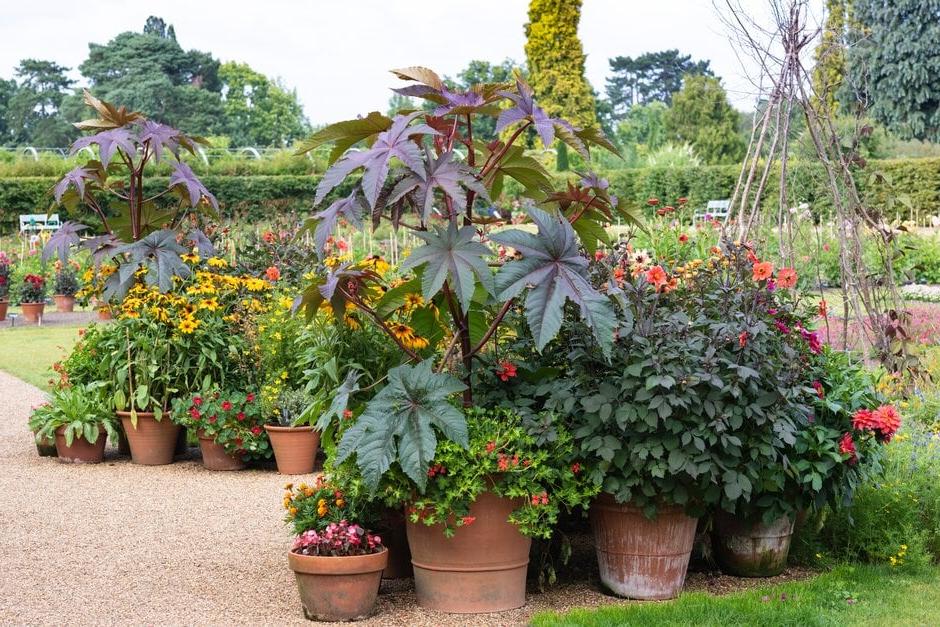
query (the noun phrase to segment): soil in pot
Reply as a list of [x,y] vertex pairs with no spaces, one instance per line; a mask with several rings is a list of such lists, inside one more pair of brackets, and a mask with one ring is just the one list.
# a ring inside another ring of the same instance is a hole
[[57,457],[58,455],[55,439],[53,438],[44,438],[40,439],[35,439],[38,455],[41,457]]
[[407,521],[407,537],[412,556],[417,601],[421,607],[451,613],[486,613],[504,611],[526,605],[525,586],[531,539],[522,535],[515,525],[508,522],[509,514],[520,505],[519,501],[484,492],[471,506],[470,513],[475,519],[472,524],[457,528],[453,537],[446,538],[441,525],[428,526],[420,522]]
[[359,556],[333,557],[301,555],[292,551],[288,554],[290,567],[294,572],[305,615],[308,619],[324,621],[349,621],[367,617],[372,610],[378,593],[383,570],[387,564],[388,550],[377,553]]
[[74,311],[75,297],[58,294],[53,296],[56,306],[56,311],[62,313],[70,313]]
[[45,303],[21,303],[23,321],[37,323],[42,316],[44,311]]
[[720,511],[715,515],[712,542],[715,558],[722,571],[728,574],[745,577],[768,577],[778,575],[785,570],[795,522],[789,516],[784,516],[768,524],[759,519],[754,521]]
[[99,463],[103,461],[104,450],[107,438],[107,434],[103,427],[99,427],[99,435],[94,443],[90,443],[83,437],[74,437],[71,446],[67,446],[64,434],[65,426],[56,429],[55,444],[60,461],[80,463]]
[[0,321],[5,321],[8,308],[8,301],[0,301]]
[[163,465],[172,463],[177,440],[179,426],[173,423],[165,412],[160,421],[155,420],[153,412],[137,412],[137,421],[136,428],[132,423],[130,412],[120,411],[116,413],[120,418],[130,446],[132,462],[144,465]]
[[629,504],[618,504],[612,495],[604,493],[597,498],[591,509],[591,521],[594,532],[600,578],[604,585],[616,595],[634,599],[657,600],[676,598],[683,587],[694,542],[697,520],[686,515],[681,507],[659,506],[656,519],[648,519],[642,510]]
[[388,564],[383,573],[383,579],[401,579],[413,577],[413,570],[411,560],[411,554],[408,543],[405,514],[400,510],[386,508],[383,512],[375,532],[382,538],[382,542],[388,551]]
[[273,425],[265,425],[265,429],[269,436],[276,461],[279,474],[291,475],[308,474],[313,472],[319,443],[320,435],[312,426],[292,427],[284,427]]
[[203,464],[206,469],[216,471],[233,471],[245,469],[245,463],[240,456],[228,454],[223,446],[215,442],[215,439],[200,432],[198,436],[200,448],[202,453]]

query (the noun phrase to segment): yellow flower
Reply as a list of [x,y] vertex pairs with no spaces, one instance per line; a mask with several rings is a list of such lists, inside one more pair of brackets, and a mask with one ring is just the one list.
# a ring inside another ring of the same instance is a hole
[[228,266],[228,262],[224,259],[217,257],[211,257],[206,261],[210,267],[217,268],[225,268]]
[[262,291],[267,288],[269,284],[261,279],[251,277],[244,279],[245,288],[251,291]]
[[404,308],[405,306],[406,311],[411,311],[424,305],[424,301],[423,297],[419,294],[415,293],[411,293],[406,295]]
[[194,332],[199,325],[199,321],[194,319],[190,317],[184,317],[178,325],[179,331],[185,334],[190,334]]
[[355,316],[346,315],[344,318],[344,322],[348,328],[355,330],[360,330],[361,326],[359,322]]
[[199,309],[204,309],[210,311],[215,311],[219,309],[220,305],[215,297],[201,301],[199,304]]
[[196,264],[200,261],[200,257],[198,254],[190,253],[186,253],[181,255],[181,259],[185,262],[192,264]]

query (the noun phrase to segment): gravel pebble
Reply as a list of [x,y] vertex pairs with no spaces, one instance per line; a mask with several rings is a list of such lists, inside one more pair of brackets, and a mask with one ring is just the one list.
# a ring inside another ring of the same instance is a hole
[[[306,625],[286,556],[289,535],[282,521],[281,498],[285,477],[270,471],[208,472],[194,459],[158,467],[137,466],[117,456],[110,444],[104,464],[79,466],[38,457],[26,423],[31,408],[44,400],[41,391],[0,371],[0,607],[0,624],[141,625]],[[603,593],[597,580],[590,537],[576,540],[572,568],[565,570],[566,579],[545,593],[531,592],[526,607],[493,615],[449,615],[417,608],[411,580],[384,581],[374,615],[362,625],[524,625],[536,611],[628,603]],[[747,580],[691,572],[685,588],[722,593],[812,574],[806,571],[791,571],[771,580]]]

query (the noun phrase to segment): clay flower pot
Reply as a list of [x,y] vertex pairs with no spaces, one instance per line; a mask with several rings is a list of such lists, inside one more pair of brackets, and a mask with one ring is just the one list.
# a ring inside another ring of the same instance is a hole
[[712,541],[714,555],[722,571],[728,574],[745,577],[768,577],[780,574],[785,570],[795,522],[789,516],[784,516],[768,524],[759,519],[755,521],[723,512],[715,514]]
[[8,308],[8,304],[9,304],[7,300],[0,300],[0,321],[5,321]]
[[245,464],[241,456],[232,455],[228,454],[223,446],[215,442],[214,438],[200,431],[198,435],[199,443],[202,454],[203,464],[206,469],[216,471],[233,471],[245,469]]
[[271,425],[265,425],[265,429],[269,436],[276,460],[278,472],[287,475],[312,474],[319,444],[320,434],[312,426],[286,427]]
[[381,518],[376,530],[388,552],[388,563],[382,575],[383,579],[401,579],[413,577],[413,570],[411,560],[411,554],[408,543],[406,525],[406,519],[402,511],[389,508],[384,508]]
[[603,584],[616,595],[634,599],[659,600],[676,598],[683,586],[695,537],[697,520],[686,515],[680,507],[660,505],[656,519],[648,519],[640,508],[628,504],[618,504],[612,495],[603,492],[595,501],[590,511],[595,540],[600,577]]
[[120,418],[130,447],[132,462],[144,465],[163,465],[172,463],[177,440],[179,426],[173,423],[165,413],[160,421],[155,420],[153,412],[137,412],[137,426],[133,425],[130,412],[120,411],[116,413]]
[[386,565],[388,556],[387,549],[368,555],[339,557],[301,555],[292,551],[288,555],[290,568],[294,571],[305,615],[308,619],[326,621],[344,621],[365,618],[371,612],[378,594],[382,572]]
[[501,497],[485,491],[471,506],[469,515],[476,518],[472,524],[457,528],[453,537],[446,538],[441,525],[426,526],[423,522],[414,523],[407,521],[407,533],[414,571],[416,597],[419,605],[426,608],[451,613],[487,613],[503,611],[523,606],[526,600],[525,589],[531,539],[521,534],[516,526],[508,522],[509,514],[520,505],[518,500]]
[[55,433],[55,445],[60,461],[82,463],[99,463],[103,461],[104,450],[107,438],[107,434],[103,427],[99,427],[99,434],[94,443],[89,443],[83,436],[75,437],[72,442],[71,446],[67,446],[64,434],[65,426],[58,428]]
[[21,303],[22,316],[25,321],[34,323],[39,321],[44,312],[45,303]]
[[107,321],[112,319],[112,314],[111,310],[109,306],[104,306],[98,305],[96,309],[98,320],[103,321]]
[[57,312],[64,313],[69,313],[73,312],[75,303],[75,297],[59,294],[53,296],[56,306]]
[[35,438],[38,455],[41,457],[57,457],[58,455],[55,438]]

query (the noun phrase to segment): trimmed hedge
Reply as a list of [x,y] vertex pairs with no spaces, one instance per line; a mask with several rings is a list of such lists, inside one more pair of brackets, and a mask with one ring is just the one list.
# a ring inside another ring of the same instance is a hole
[[[741,168],[734,165],[676,168],[621,169],[601,172],[610,181],[612,192],[626,199],[636,206],[645,206],[646,200],[655,196],[668,204],[680,197],[688,197],[692,207],[702,207],[708,200],[730,198]],[[201,178],[219,200],[225,215],[254,220],[288,209],[309,209],[319,177],[314,175],[285,175],[238,176],[206,175]],[[901,214],[903,218],[918,217],[922,220],[929,215],[940,214],[940,158],[872,161],[856,175],[858,185],[872,207],[882,207],[889,190],[871,182],[874,172],[882,172],[892,181],[895,194],[907,194],[914,209],[915,216]],[[51,203],[51,190],[56,181],[54,177],[0,177],[0,225],[7,226],[16,222],[18,214],[43,212]],[[792,163],[789,168],[790,197],[810,204],[816,215],[825,215],[832,210],[824,170],[816,163]],[[765,205],[776,208],[780,173],[774,173],[766,188]],[[148,184],[154,192],[166,188],[166,177],[148,178]],[[521,192],[521,186],[507,185],[507,192]],[[335,193],[348,193],[349,182]]]

